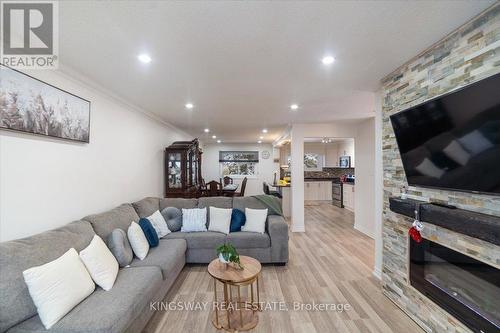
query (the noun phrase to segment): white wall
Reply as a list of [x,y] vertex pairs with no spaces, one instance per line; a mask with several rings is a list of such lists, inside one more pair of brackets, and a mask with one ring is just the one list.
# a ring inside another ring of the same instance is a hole
[[382,237],[382,222],[383,200],[383,172],[382,149],[382,94],[379,90],[375,95],[375,143],[374,141],[375,149],[375,174],[374,181],[375,197],[374,201],[375,209],[375,226],[374,230],[375,246],[375,260],[374,275],[381,280],[382,270],[383,244]]
[[355,138],[356,152],[355,156],[356,166],[355,174],[356,178],[355,189],[355,222],[354,227],[358,230],[374,238],[375,228],[375,185],[374,181],[375,177],[375,119],[371,118],[363,121],[358,125]]
[[15,132],[0,131],[0,240],[3,241],[27,236],[60,226],[89,214],[101,212],[114,207],[124,202],[131,202],[147,196],[163,196],[163,149],[173,141],[191,139],[189,135],[147,116],[134,107],[103,93],[103,89],[93,88],[80,76],[78,82],[74,77],[52,71],[36,71],[29,74],[54,85],[91,101],[91,124],[89,144],[76,143]]
[[[213,180],[219,181],[221,177],[220,173],[219,156],[219,151],[230,151],[234,150],[253,151],[259,151],[258,175],[254,177],[248,177],[247,184],[245,192],[245,196],[263,194],[262,185],[264,181],[271,183],[273,182],[273,173],[278,170],[277,179],[279,178],[279,163],[273,163],[273,156],[278,153],[274,152],[271,144],[230,144],[232,143],[223,144],[207,144],[203,146],[202,165],[202,175],[206,182]],[[270,155],[269,159],[262,159],[262,152],[265,150],[269,151]],[[233,177],[235,183],[240,184],[243,179]]]
[[291,173],[291,215],[291,228],[292,232],[305,232],[304,209],[304,145],[305,129],[303,125],[293,125],[291,131],[291,165],[290,169]]

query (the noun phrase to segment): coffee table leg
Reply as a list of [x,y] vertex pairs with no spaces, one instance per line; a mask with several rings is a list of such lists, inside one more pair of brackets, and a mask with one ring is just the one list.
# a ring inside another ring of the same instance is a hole
[[238,302],[237,304],[239,305],[240,319],[240,325],[243,326],[243,318],[242,311],[241,300],[240,287],[238,284],[237,288],[238,286]]
[[224,300],[226,308],[227,322],[227,326],[229,330],[230,328],[230,320],[229,311],[228,298],[228,294],[227,285],[224,281]]
[[259,288],[259,278],[258,275],[256,280],[257,286],[257,302],[259,311],[261,311],[260,301]]
[[218,329],[219,327],[218,308],[219,305],[217,297],[217,293],[216,280],[214,277],[214,297],[215,307],[216,321],[216,325]]
[[253,285],[253,281],[250,285],[251,293],[251,301],[252,311],[254,312],[255,307],[254,306],[254,296]]

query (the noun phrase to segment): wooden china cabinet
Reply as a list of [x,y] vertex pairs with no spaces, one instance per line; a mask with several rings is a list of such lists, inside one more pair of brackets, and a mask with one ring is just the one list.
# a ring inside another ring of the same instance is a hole
[[175,197],[188,198],[199,197],[201,184],[201,160],[202,152],[199,146],[198,138],[191,141],[176,141],[165,149],[165,197]]

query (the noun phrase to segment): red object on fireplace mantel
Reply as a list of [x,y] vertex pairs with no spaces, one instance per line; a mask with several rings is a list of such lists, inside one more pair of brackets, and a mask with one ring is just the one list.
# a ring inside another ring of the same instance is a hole
[[412,226],[409,230],[408,232],[410,236],[415,242],[420,243],[422,241],[422,237],[420,233],[416,228]]

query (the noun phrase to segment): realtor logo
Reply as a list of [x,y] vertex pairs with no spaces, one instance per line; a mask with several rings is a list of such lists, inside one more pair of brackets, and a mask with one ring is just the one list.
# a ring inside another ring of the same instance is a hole
[[13,68],[36,69],[52,69],[57,68],[58,63],[57,59],[58,43],[58,5],[57,1],[39,1],[35,2],[23,1],[1,1],[1,13],[2,27],[1,35],[2,39],[1,48],[1,62],[5,65]]

